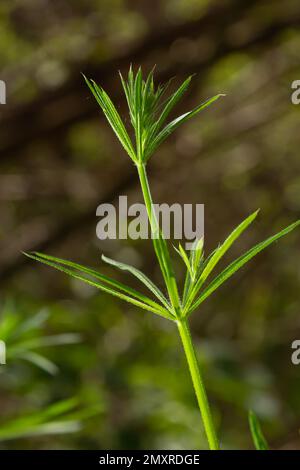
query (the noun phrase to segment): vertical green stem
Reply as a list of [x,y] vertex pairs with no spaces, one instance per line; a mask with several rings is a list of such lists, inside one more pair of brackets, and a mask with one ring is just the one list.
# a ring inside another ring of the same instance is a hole
[[185,353],[191,376],[200,411],[209,445],[210,450],[219,450],[219,443],[217,438],[215,429],[204,384],[202,379],[191,336],[188,324],[186,319],[182,319],[177,321],[178,328]]
[[155,252],[163,275],[170,299],[172,305],[177,316],[180,317],[180,303],[177,285],[169,254],[168,248],[165,240],[160,230],[158,221],[155,212],[152,199],[145,166],[143,163],[138,163],[137,166],[141,187],[150,224]]
[[218,450],[219,446],[212,418],[206,393],[200,372],[187,321],[186,319],[182,318],[182,311],[175,276],[173,270],[167,245],[160,231],[159,224],[154,209],[151,194],[147,177],[145,165],[138,162],[137,167],[141,186],[153,237],[153,242],[155,250],[168,291],[171,302],[178,319],[177,322],[178,328],[186,356],[201,414],[210,449],[213,450]]

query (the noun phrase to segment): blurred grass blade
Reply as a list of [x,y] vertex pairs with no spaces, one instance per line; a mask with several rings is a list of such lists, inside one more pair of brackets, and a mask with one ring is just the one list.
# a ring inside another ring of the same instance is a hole
[[59,370],[57,366],[53,362],[41,355],[37,353],[31,351],[27,351],[21,352],[20,350],[19,357],[33,364],[51,375],[55,375],[57,374]]
[[275,235],[270,237],[264,241],[256,245],[233,262],[218,275],[208,286],[202,293],[196,301],[192,306],[188,313],[189,314],[194,310],[210,295],[221,285],[237,271],[255,256],[270,245],[296,228],[300,223],[300,219],[298,221],[290,225]]
[[47,419],[59,416],[69,412],[75,409],[80,403],[80,401],[78,397],[73,397],[67,399],[56,402],[50,405],[44,410],[41,411],[39,416],[41,420],[45,421]]
[[60,401],[55,403],[36,412],[15,419],[7,423],[1,423],[0,432],[0,441],[35,436],[53,434],[61,434],[79,431],[82,427],[81,421],[97,414],[101,411],[100,405],[89,406],[78,408],[80,401],[76,396],[72,398]]
[[[162,307],[157,303],[142,294],[119,282],[102,275],[96,271],[66,260],[64,260],[39,253],[23,253],[28,257],[50,266],[74,278],[82,281],[92,286],[141,308],[169,319],[173,319],[171,315]],[[77,273],[75,270],[79,271],[101,280],[101,283],[87,278],[82,275]],[[72,267],[70,269],[66,268],[66,266]]]
[[82,426],[79,421],[73,421],[61,421],[48,423],[37,425],[33,425],[21,426],[16,420],[16,426],[12,427],[4,426],[0,431],[0,441],[6,441],[16,439],[38,436],[57,434],[64,434],[77,432],[81,430]]
[[1,317],[0,328],[0,339],[6,342],[13,336],[18,327],[20,322],[18,316],[14,313],[13,312],[4,310]]
[[142,272],[136,268],[130,265],[116,261],[107,257],[104,255],[101,256],[102,260],[108,264],[116,267],[121,270],[130,272],[132,274],[144,284],[160,301],[168,310],[171,310],[171,307],[166,298],[157,286]]
[[7,423],[1,423],[0,430],[0,441],[8,440],[27,437],[55,434],[62,434],[79,431],[82,427],[83,421],[100,413],[103,409],[103,405],[98,403],[85,404],[77,397],[73,397],[52,404],[41,409],[33,413],[13,419]]
[[250,410],[248,415],[249,421],[249,425],[254,445],[257,451],[258,450],[268,450],[269,448],[265,438],[262,432],[260,424],[256,416],[253,411]]
[[45,309],[43,309],[36,314],[22,322],[19,325],[15,330],[13,335],[10,337],[15,338],[16,338],[23,334],[33,330],[39,329],[41,326],[45,324],[49,317],[49,312]]
[[194,275],[192,267],[190,263],[189,257],[188,257],[186,252],[180,243],[179,242],[179,246],[178,250],[174,245],[174,248],[179,255],[182,259],[184,263],[191,278],[192,279],[194,279]]
[[71,344],[77,344],[81,342],[81,338],[80,334],[74,333],[65,333],[63,334],[47,336],[36,337],[21,341],[16,344],[11,346],[10,350],[12,354],[20,350],[25,350],[39,348],[43,347],[56,346]]

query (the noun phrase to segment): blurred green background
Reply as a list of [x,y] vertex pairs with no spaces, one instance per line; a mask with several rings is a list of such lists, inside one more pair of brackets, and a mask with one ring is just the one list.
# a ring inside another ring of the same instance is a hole
[[[257,221],[230,251],[232,257],[300,217],[299,107],[291,103],[291,82],[300,78],[300,12],[298,0],[227,0],[222,2],[206,0],[71,0],[9,0],[0,3],[0,79],[7,83],[7,104],[0,106],[0,145],[1,163],[0,186],[0,288],[0,325],[7,316],[16,316],[19,326],[43,310],[48,312],[46,321],[36,329],[39,336],[80,334],[80,342],[43,347],[45,356],[60,368],[53,376],[17,356],[0,367],[1,428],[17,419],[44,411],[48,406],[75,396],[84,409],[99,407],[68,432],[41,432],[0,442],[0,449],[101,449],[206,448],[205,437],[175,327],[170,323],[120,302],[26,259],[20,251],[39,250],[96,267],[120,279],[125,279],[100,262],[101,253],[137,266],[161,284],[151,245],[144,241],[99,241],[96,236],[96,207],[103,202],[115,203],[119,194],[128,195],[130,202],[142,201],[135,170],[114,137],[82,79],[80,71],[102,84],[124,115],[125,107],[117,72],[141,64],[146,73],[156,64],[157,83],[175,76],[175,85],[189,74],[196,73],[190,90],[176,111],[180,113],[219,91],[228,96],[183,126],[151,159],[148,171],[156,202],[205,203],[205,252],[214,248],[244,217],[260,206],[261,212]],[[223,448],[252,448],[246,413],[250,407],[258,414],[272,448],[299,448],[300,388],[300,368],[291,363],[291,342],[300,337],[299,265],[299,231],[294,232],[257,258],[202,305],[192,318],[192,331],[207,384]],[[175,257],[179,276],[184,273],[179,259]]]

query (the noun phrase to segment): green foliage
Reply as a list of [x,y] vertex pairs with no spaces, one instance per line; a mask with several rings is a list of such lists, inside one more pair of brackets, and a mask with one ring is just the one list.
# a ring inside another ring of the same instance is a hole
[[256,416],[253,411],[250,410],[248,415],[249,421],[249,425],[254,445],[255,445],[256,450],[268,450],[268,446],[265,438],[262,432],[260,424],[257,417]]
[[47,255],[40,253],[34,253],[25,255],[36,260],[53,267],[75,278],[83,281],[90,285],[139,307],[170,319],[172,319],[171,314],[157,303],[141,293],[124,284],[103,275],[92,269],[70,261]]
[[[300,221],[294,223],[262,242],[254,246],[224,269],[206,288],[201,289],[204,283],[218,262],[232,244],[255,218],[258,211],[252,214],[233,231],[219,247],[200,263],[202,255],[202,241],[198,242],[189,259],[181,244],[178,251],[186,266],[186,277],[189,283],[181,300],[182,312],[183,317],[189,316],[199,305],[230,277],[256,255],[277,240],[290,232],[299,225]],[[31,258],[53,267],[75,278],[83,281],[103,291],[151,312],[174,321],[178,318],[178,313],[157,286],[142,272],[132,266],[109,259],[103,255],[102,259],[109,264],[134,275],[156,296],[160,303],[122,283],[107,277],[92,269],[76,263],[40,253],[31,253],[25,255]]]
[[192,312],[195,309],[210,295],[230,277],[256,255],[267,247],[299,226],[300,222],[299,220],[264,241],[256,245],[249,250],[244,254],[234,261],[218,275],[200,295],[191,308],[188,313]]
[[[3,305],[0,323],[0,338],[6,343],[6,365],[0,368],[2,378],[9,374],[13,365],[25,361],[51,375],[57,374],[59,370],[58,366],[39,351],[46,348],[74,344],[81,342],[81,336],[76,333],[70,333],[47,335],[43,334],[50,316],[49,310],[43,310],[25,319],[17,308],[12,302],[8,301]],[[102,404],[84,403],[77,397],[58,401],[40,410],[0,422],[0,442],[34,436],[73,433],[81,430],[83,420],[100,413]]]
[[84,76],[86,82],[96,99],[111,126],[130,158],[136,163],[146,163],[151,156],[163,141],[171,134],[182,124],[203,110],[223,95],[219,94],[207,100],[190,111],[183,114],[170,122],[164,126],[169,115],[186,91],[191,81],[191,77],[185,80],[181,86],[163,103],[162,98],[167,88],[167,85],[155,87],[154,82],[153,71],[150,72],[146,80],[143,80],[142,71],[140,67],[135,76],[131,66],[128,75],[127,81],[120,75],[129,110],[131,123],[135,133],[135,145],[132,143],[125,126],[119,114],[107,93],[92,80],[90,80]]
[[[0,336],[1,340],[5,341],[7,361],[9,364],[13,361],[22,360],[29,362],[33,364],[51,375],[55,375],[58,371],[57,365],[44,356],[40,351],[49,346],[58,346],[70,344],[75,344],[81,341],[80,335],[76,333],[68,333],[52,335],[44,335],[43,330],[49,317],[49,312],[45,310],[40,311],[28,319],[23,319],[21,315],[9,301],[3,307],[0,323]],[[5,368],[2,370],[5,372]]]
[[0,436],[0,441],[4,441],[21,438],[35,436],[40,436],[54,434],[63,434],[77,432],[82,428],[82,421],[94,415],[99,414],[100,410],[99,406],[82,407],[78,398],[75,397],[70,399],[62,400],[51,405],[42,410],[17,418],[5,423],[1,423]]
[[146,286],[157,298],[161,302],[164,307],[172,313],[170,304],[159,288],[142,272],[136,268],[130,265],[123,263],[115,261],[103,255],[102,256],[102,260],[107,263],[121,270],[130,272],[132,274]]
[[[146,170],[146,165],[150,157],[163,141],[181,125],[214,102],[222,95],[218,94],[193,109],[166,124],[169,115],[189,86],[191,76],[168,98],[162,102],[167,86],[154,86],[153,70],[144,81],[140,68],[135,75],[131,67],[126,82],[121,75],[122,85],[126,96],[131,123],[135,133],[135,144],[132,143],[124,123],[107,93],[93,81],[85,79],[103,112],[126,152],[136,165],[151,227],[153,245],[165,284],[167,296],[142,272],[131,266],[102,257],[103,261],[132,274],[150,290],[156,300],[137,291],[92,269],[73,262],[40,253],[31,253],[26,256],[52,267],[118,298],[172,321],[176,322],[185,352],[210,449],[219,450],[219,445],[202,378],[188,326],[188,317],[204,300],[236,272],[261,251],[297,227],[300,221],[296,222],[252,248],[230,264],[205,287],[207,279],[231,246],[255,219],[258,211],[248,217],[205,259],[202,240],[197,240],[189,257],[182,246],[177,250],[186,267],[185,280],[181,297],[180,296],[167,243],[162,233],[155,215]],[[256,442],[262,442],[256,420],[250,415],[251,430],[255,433]]]

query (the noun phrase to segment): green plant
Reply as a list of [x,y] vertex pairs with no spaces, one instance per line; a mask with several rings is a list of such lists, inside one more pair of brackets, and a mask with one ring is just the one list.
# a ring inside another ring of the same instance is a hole
[[35,411],[13,419],[8,422],[1,422],[0,437],[0,441],[6,441],[15,439],[56,434],[62,434],[78,432],[82,427],[82,420],[99,413],[101,409],[99,406],[82,407],[80,401],[76,396],[68,399],[59,401],[53,404],[47,406],[41,410]]
[[221,259],[232,245],[257,216],[258,210],[246,218],[209,256],[204,257],[203,240],[197,240],[189,256],[180,244],[178,251],[186,267],[184,285],[181,294],[174,273],[170,252],[153,209],[153,204],[146,171],[148,161],[160,144],[182,124],[213,103],[223,95],[219,94],[207,100],[203,103],[166,124],[168,117],[189,86],[192,77],[188,77],[172,95],[165,99],[166,86],[155,87],[152,71],[144,81],[140,68],[135,75],[131,67],[126,81],[121,75],[121,80],[129,109],[130,119],[134,132],[134,142],[130,137],[124,124],[113,103],[105,91],[93,81],[85,78],[86,82],[123,147],[136,166],[151,228],[154,248],[166,288],[167,296],[143,273],[134,267],[114,261],[102,256],[103,261],[132,274],[149,289],[156,299],[151,298],[124,284],[107,277],[92,269],[73,262],[40,253],[31,253],[26,255],[48,265],[139,307],[174,322],[177,326],[189,368],[210,449],[219,450],[219,444],[206,393],[189,328],[189,316],[208,297],[238,270],[257,254],[271,244],[294,229],[300,222],[296,222],[252,248],[230,264],[207,285],[207,280]]
[[[49,317],[49,313],[46,309],[40,311],[28,319],[23,319],[21,315],[9,301],[3,307],[0,323],[0,339],[6,343],[6,357],[8,365],[13,361],[25,361],[30,363],[50,374],[55,375],[58,371],[57,365],[39,352],[45,348],[65,345],[70,344],[75,344],[81,341],[81,337],[76,333],[68,333],[52,335],[44,335],[43,330]],[[5,373],[6,368],[0,368],[0,373]]]
[[268,450],[268,445],[261,429],[261,427],[257,417],[256,416],[253,411],[250,410],[248,415],[249,425],[252,437],[253,442],[256,449],[257,450]]
[[[5,378],[5,373],[10,374],[13,366],[21,361],[25,361],[51,375],[57,374],[59,370],[57,365],[39,351],[46,348],[79,343],[82,337],[76,333],[70,333],[45,335],[43,331],[51,313],[47,309],[42,309],[32,316],[25,319],[13,302],[6,301],[1,309],[0,326],[0,337],[6,346],[6,365],[0,366],[1,379]],[[100,413],[102,404],[84,403],[78,396],[58,401],[38,410],[0,422],[0,442],[21,438],[54,434],[63,434],[77,432],[82,428],[82,421],[88,418]]]

